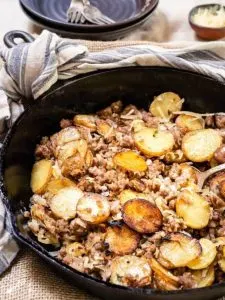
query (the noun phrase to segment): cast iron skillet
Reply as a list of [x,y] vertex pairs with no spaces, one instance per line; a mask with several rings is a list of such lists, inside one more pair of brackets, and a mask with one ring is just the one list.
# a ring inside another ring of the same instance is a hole
[[3,144],[0,161],[0,175],[1,193],[10,215],[13,233],[17,240],[31,248],[59,273],[77,286],[86,290],[95,295],[108,300],[189,300],[214,299],[225,295],[225,283],[205,288],[170,292],[164,292],[150,289],[136,288],[128,288],[114,285],[97,280],[72,269],[49,255],[48,248],[38,243],[35,238],[25,233],[21,227],[22,219],[20,215],[24,208],[28,208],[31,192],[29,184],[31,169],[34,162],[34,148],[42,136],[49,135],[59,130],[59,122],[61,118],[70,117],[77,113],[93,113],[114,101],[120,99],[126,104],[131,103],[147,109],[154,96],[164,91],[173,91],[185,98],[185,109],[197,112],[222,112],[225,104],[225,86],[207,77],[190,72],[160,67],[133,67],[94,73],[61,83],[59,87],[55,87],[49,92],[27,108],[8,133]]

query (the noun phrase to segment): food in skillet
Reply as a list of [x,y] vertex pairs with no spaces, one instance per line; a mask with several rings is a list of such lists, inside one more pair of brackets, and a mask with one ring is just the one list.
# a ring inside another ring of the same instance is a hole
[[225,172],[221,171],[208,178],[203,188],[197,184],[202,172],[225,162],[225,146],[224,141],[225,115],[202,115],[182,111],[183,100],[176,94],[169,92],[157,96],[150,106],[149,112],[131,105],[124,107],[120,101],[116,102],[94,115],[77,115],[71,120],[62,120],[60,124],[62,129],[50,137],[44,137],[36,149],[36,161],[33,167],[31,179],[32,196],[30,210],[24,214],[28,219],[28,227],[41,243],[54,246],[59,250],[57,256],[62,262],[79,271],[111,283],[125,286],[153,288],[167,291],[208,286],[225,280]]

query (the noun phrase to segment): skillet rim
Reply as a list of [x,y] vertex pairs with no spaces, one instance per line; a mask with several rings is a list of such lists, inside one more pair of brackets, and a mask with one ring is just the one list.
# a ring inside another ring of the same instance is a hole
[[131,67],[126,67],[107,70],[100,70],[85,74],[79,76],[65,81],[60,86],[60,83],[55,85],[38,99],[39,102],[34,102],[29,105],[15,122],[11,128],[8,131],[3,141],[0,156],[0,196],[1,196],[9,214],[10,218],[9,218],[13,236],[19,241],[27,246],[40,256],[46,260],[52,265],[64,271],[69,272],[69,276],[74,273],[88,282],[92,282],[106,288],[113,289],[122,290],[126,292],[135,295],[141,294],[147,296],[168,296],[189,294],[195,294],[196,297],[202,291],[206,292],[210,290],[220,289],[221,287],[225,288],[225,282],[214,284],[208,287],[189,289],[170,291],[164,291],[148,288],[135,288],[122,286],[109,283],[78,271],[61,262],[61,261],[50,255],[48,251],[41,247],[38,243],[24,238],[15,224],[16,216],[13,214],[9,199],[8,200],[6,189],[4,185],[3,163],[7,148],[17,126],[28,112],[32,110],[34,106],[45,101],[47,97],[51,95],[73,83],[87,79],[87,78],[109,73],[117,72],[123,70],[139,70],[137,69],[165,70],[169,72],[173,72],[183,74],[188,74],[207,79],[224,87],[224,84],[208,76],[191,71],[167,67],[155,66],[157,67],[145,66],[133,66]]

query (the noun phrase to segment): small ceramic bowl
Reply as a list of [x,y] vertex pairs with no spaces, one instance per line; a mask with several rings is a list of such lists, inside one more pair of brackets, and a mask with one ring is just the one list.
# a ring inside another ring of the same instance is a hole
[[209,8],[220,5],[218,4],[207,4],[203,5],[200,5],[195,7],[190,11],[189,16],[189,22],[192,28],[196,33],[197,36],[202,39],[207,40],[217,40],[225,37],[225,27],[210,27],[199,25],[193,21],[193,16],[197,13],[200,8]]

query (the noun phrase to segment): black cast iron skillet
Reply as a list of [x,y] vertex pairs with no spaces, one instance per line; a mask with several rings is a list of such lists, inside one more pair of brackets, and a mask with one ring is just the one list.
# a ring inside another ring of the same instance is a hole
[[60,87],[56,87],[28,107],[6,136],[1,153],[0,166],[0,175],[1,193],[10,215],[13,233],[15,238],[32,249],[57,271],[74,284],[101,298],[109,300],[199,300],[215,299],[225,295],[225,283],[205,288],[170,292],[164,292],[150,289],[136,288],[128,288],[105,283],[72,269],[49,255],[48,248],[38,243],[34,237],[28,235],[21,227],[22,219],[20,215],[24,207],[28,208],[31,192],[29,184],[31,169],[34,162],[34,148],[42,136],[50,135],[59,129],[59,122],[61,118],[70,117],[77,113],[94,113],[99,109],[105,107],[113,101],[120,99],[126,104],[131,103],[147,109],[154,96],[164,91],[173,91],[185,98],[185,109],[197,112],[220,112],[224,110],[225,100],[225,86],[207,77],[189,72],[159,67],[133,67],[93,73],[76,79],[60,83]]

